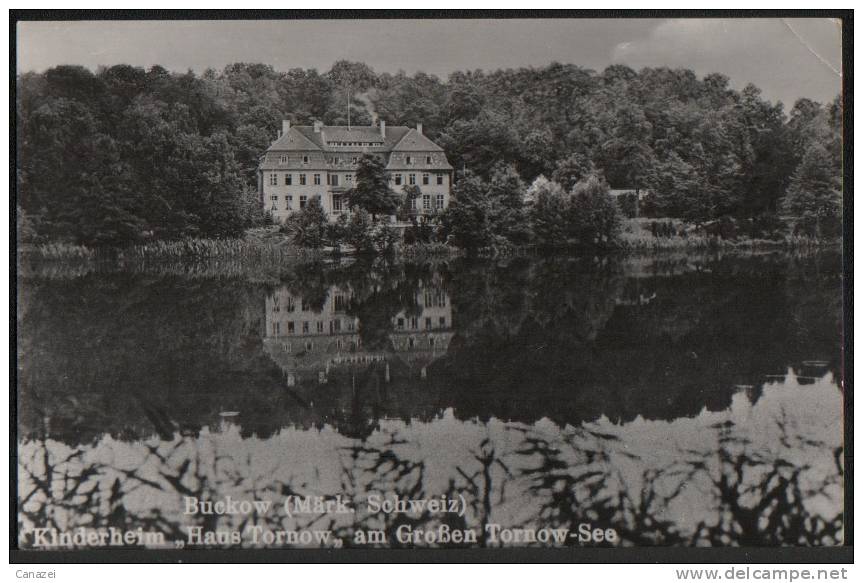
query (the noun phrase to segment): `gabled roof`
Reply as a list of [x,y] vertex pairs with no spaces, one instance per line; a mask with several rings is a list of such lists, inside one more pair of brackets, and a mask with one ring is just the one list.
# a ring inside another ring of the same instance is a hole
[[428,138],[414,129],[410,129],[397,144],[393,147],[393,151],[416,152],[434,151],[443,153],[443,149]]
[[300,131],[298,127],[292,127],[289,131],[284,134],[274,141],[268,149],[268,151],[296,151],[321,150],[320,146],[309,139]]

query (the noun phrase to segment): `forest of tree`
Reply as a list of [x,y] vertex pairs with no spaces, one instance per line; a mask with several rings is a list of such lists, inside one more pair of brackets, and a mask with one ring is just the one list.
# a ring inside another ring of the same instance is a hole
[[[841,104],[838,97],[826,105],[802,98],[786,112],[782,103],[770,103],[753,84],[737,92],[721,73],[698,78],[691,70],[660,68],[633,69],[616,64],[600,72],[558,63],[541,68],[454,72],[445,80],[428,74],[376,73],[365,64],[339,61],[326,73],[298,68],[283,73],[263,64],[233,64],[220,71],[173,73],[157,66],[146,69],[120,65],[93,71],[77,66],[59,66],[40,73],[23,73],[17,79],[18,206],[20,235],[27,241],[63,241],[89,245],[120,245],[155,239],[234,237],[265,220],[256,196],[256,166],[284,118],[296,124],[346,124],[348,97],[353,99],[352,123],[369,125],[373,111],[391,125],[423,123],[425,134],[440,144],[465,184],[457,184],[457,194],[481,190],[487,198],[503,193],[495,208],[516,203],[513,191],[544,175],[568,193],[588,176],[599,175],[613,188],[639,188],[652,192],[646,209],[654,215],[703,221],[724,217],[765,220],[787,217],[792,228],[813,232],[841,214]],[[519,225],[503,220],[496,227],[517,242],[525,237]]]

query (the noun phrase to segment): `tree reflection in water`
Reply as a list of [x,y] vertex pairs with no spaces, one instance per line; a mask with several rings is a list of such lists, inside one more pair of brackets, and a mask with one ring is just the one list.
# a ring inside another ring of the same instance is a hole
[[[204,270],[191,273],[36,273],[23,280],[19,323],[19,520],[22,548],[33,544],[33,527],[144,529],[182,540],[191,524],[211,530],[260,526],[270,529],[328,528],[351,546],[355,532],[382,529],[389,535],[383,546],[410,546],[394,536],[399,527],[475,529],[479,545],[499,545],[485,533],[487,523],[510,528],[565,527],[577,532],[581,524],[617,529],[623,545],[830,545],[842,543],[842,395],[837,385],[840,308],[838,268],[831,257],[754,257],[716,260],[516,259],[496,263],[307,265],[258,279],[239,272],[223,278]],[[359,506],[357,514],[284,517],[280,512],[246,516],[184,516],[183,497],[282,500],[293,495],[347,496]],[[412,499],[464,496],[466,514],[372,514],[361,503],[371,494]]]
[[[669,422],[635,421],[617,425],[605,419],[575,427],[561,428],[545,420],[531,425],[492,420],[488,423],[459,421],[447,415],[428,423],[389,422],[363,439],[346,438],[329,429],[313,432],[288,429],[266,439],[241,439],[236,427],[173,439],[120,442],[107,437],[92,445],[71,447],[52,440],[25,441],[20,447],[20,506],[21,545],[28,547],[33,526],[142,528],[165,533],[167,540],[186,538],[182,526],[199,525],[208,530],[261,526],[267,529],[328,528],[350,545],[356,530],[384,529],[390,536],[385,546],[405,546],[395,536],[398,526],[433,527],[445,522],[452,528],[475,528],[480,544],[489,544],[483,527],[491,522],[507,528],[567,527],[576,533],[583,523],[617,530],[623,545],[833,545],[842,543],[841,399],[829,374],[812,385],[800,385],[791,372],[784,381],[766,385],[761,399],[753,405],[744,393],[737,394],[729,411]],[[182,516],[183,497],[217,500],[229,495],[236,499],[281,501],[288,495],[336,496],[340,493],[356,503],[357,515],[285,516],[278,512],[246,516]],[[370,494],[411,499],[462,495],[467,503],[466,515],[370,513],[363,503]]]

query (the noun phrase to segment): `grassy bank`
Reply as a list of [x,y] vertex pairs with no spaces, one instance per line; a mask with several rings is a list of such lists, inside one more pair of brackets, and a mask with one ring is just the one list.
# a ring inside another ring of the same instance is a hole
[[624,234],[618,244],[619,249],[624,252],[639,253],[646,253],[672,251],[698,251],[721,250],[725,251],[742,250],[819,248],[838,245],[839,240],[829,240],[806,237],[789,237],[781,239],[766,239],[742,237],[731,239],[723,239],[719,237],[691,236],[682,237],[678,236],[667,237],[635,236]]
[[[61,243],[20,246],[18,252],[21,260],[42,262],[134,264],[217,261],[258,263],[276,265],[288,262],[320,261],[334,256],[332,249],[309,249],[296,246],[284,236],[273,230],[259,229],[248,232],[244,238],[227,240],[193,239],[166,242],[162,241],[124,248],[97,248]],[[806,237],[787,237],[780,239],[765,239],[742,237],[724,239],[718,236],[690,235],[655,236],[645,229],[626,229],[607,251],[640,254],[671,252],[684,252],[816,249],[839,245],[839,241]],[[397,258],[412,261],[438,260],[466,255],[466,250],[442,243],[417,243],[409,245],[398,245],[396,249]],[[473,254],[480,257],[500,257],[528,255],[538,252],[534,246],[507,244],[474,250]],[[341,256],[353,256],[353,249],[348,246],[341,248]],[[560,249],[569,252],[578,252],[577,249]]]

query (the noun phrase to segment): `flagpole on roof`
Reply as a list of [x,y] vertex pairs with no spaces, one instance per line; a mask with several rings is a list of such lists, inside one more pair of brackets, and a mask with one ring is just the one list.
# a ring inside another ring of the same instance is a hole
[[348,116],[348,129],[350,132],[351,126],[351,94],[350,85],[348,88],[347,104]]

